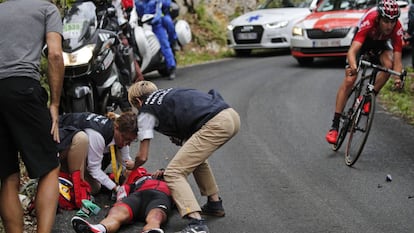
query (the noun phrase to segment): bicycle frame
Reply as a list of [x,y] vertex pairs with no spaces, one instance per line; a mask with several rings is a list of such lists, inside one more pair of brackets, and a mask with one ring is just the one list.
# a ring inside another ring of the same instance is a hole
[[[353,107],[348,110],[348,114],[344,117],[350,117],[352,118],[356,113],[355,109],[359,109],[360,105],[365,103],[365,101],[363,101],[367,95],[374,92],[374,88],[377,74],[383,67],[378,66],[372,63],[365,60],[361,59],[359,65],[357,74],[357,81],[348,96],[349,99],[352,95],[354,92],[354,98],[352,104]],[[356,104],[357,100],[361,94],[362,91],[365,86],[365,91],[363,99],[358,102],[360,103]],[[372,73],[366,74],[369,68],[373,68],[371,72]],[[365,82],[368,80],[368,83]]]
[[[361,103],[356,104],[359,96],[360,96],[366,82],[367,86],[366,90],[370,90],[372,91],[375,84],[376,76],[378,71],[374,69],[370,74],[366,74],[368,70],[369,66],[362,65],[362,56],[358,66],[357,75],[357,79],[353,87],[347,96],[347,103],[345,107],[340,120],[342,126],[340,130],[336,144],[332,145],[332,150],[336,151],[340,148],[347,135],[350,121],[354,117],[358,108]],[[352,98],[351,102],[348,101]],[[368,85],[370,88],[368,89]],[[352,95],[354,95],[353,99]],[[368,84],[367,82],[368,79]]]

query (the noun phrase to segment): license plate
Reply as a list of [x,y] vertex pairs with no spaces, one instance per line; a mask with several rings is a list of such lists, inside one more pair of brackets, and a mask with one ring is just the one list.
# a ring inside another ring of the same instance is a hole
[[322,40],[320,41],[314,41],[315,48],[316,47],[337,47],[341,45],[340,40]]
[[253,40],[257,38],[257,33],[239,33],[238,35],[237,33],[237,38],[240,40]]
[[65,39],[69,39],[78,38],[80,35],[82,28],[82,24],[80,23],[68,23],[63,25],[63,36]]

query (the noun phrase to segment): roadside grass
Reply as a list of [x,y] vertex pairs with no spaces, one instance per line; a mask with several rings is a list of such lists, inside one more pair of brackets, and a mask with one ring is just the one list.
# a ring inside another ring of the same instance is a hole
[[382,105],[386,108],[386,110],[393,114],[402,118],[410,125],[414,125],[414,69],[411,67],[406,67],[407,72],[408,72],[403,90],[397,91],[393,89],[393,80],[390,79],[386,84],[381,91],[379,95],[379,100]]
[[190,49],[187,51],[180,51],[176,53],[176,58],[178,66],[185,66],[198,64],[216,60],[230,57],[234,56],[234,55],[233,51],[220,49],[220,51],[211,51],[204,49]]

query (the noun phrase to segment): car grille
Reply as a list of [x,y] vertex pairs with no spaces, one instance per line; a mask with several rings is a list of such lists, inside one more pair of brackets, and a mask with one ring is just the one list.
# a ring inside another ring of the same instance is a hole
[[307,29],[306,31],[309,39],[320,39],[339,38],[345,38],[348,33],[350,29],[351,28],[343,28],[339,29],[334,29],[329,31],[325,31],[318,29]]
[[[264,30],[262,26],[258,25],[254,25],[250,26],[239,26],[235,27],[233,31],[233,35],[237,44],[245,44],[260,43],[263,33]],[[239,39],[239,34],[256,34],[256,37],[253,39]]]
[[340,53],[347,53],[349,46],[345,46],[343,47],[335,47],[317,48],[295,48],[295,50],[303,53],[304,54],[321,54]]

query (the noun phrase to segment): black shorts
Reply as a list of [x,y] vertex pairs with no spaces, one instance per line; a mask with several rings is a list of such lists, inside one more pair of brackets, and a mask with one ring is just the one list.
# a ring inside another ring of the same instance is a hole
[[0,170],[0,178],[5,178],[14,173],[19,172],[18,153],[19,151],[29,174],[30,178],[37,178],[42,176],[57,167],[59,163],[56,144],[50,132],[52,123],[49,109],[47,105],[48,101],[48,95],[45,89],[41,86],[39,81],[31,78],[21,77],[11,77],[13,78],[0,79],[0,115],[0,148],[2,148]]
[[359,59],[361,55],[367,55],[368,57],[364,58],[376,64],[380,64],[380,62],[379,58],[383,51],[389,50],[393,49],[390,41],[388,40],[370,40],[368,37],[362,46],[360,51],[358,55],[358,59]]
[[[364,58],[367,59],[371,62],[375,64],[380,64],[380,62],[379,57],[382,52],[386,50],[393,50],[393,48],[391,44],[391,40],[373,40],[367,37],[362,45],[362,46],[357,56],[357,61],[358,63],[362,55],[367,55],[369,56]],[[346,66],[348,66],[348,60],[346,60]],[[354,36],[355,37],[356,33]]]
[[125,204],[131,214],[130,221],[138,221],[145,222],[145,219],[149,212],[151,210],[155,208],[159,208],[163,210],[167,215],[169,214],[171,209],[172,201],[171,197],[162,192],[157,190],[150,189],[145,191],[134,192],[125,198],[120,201],[122,202],[115,205],[121,205]]

